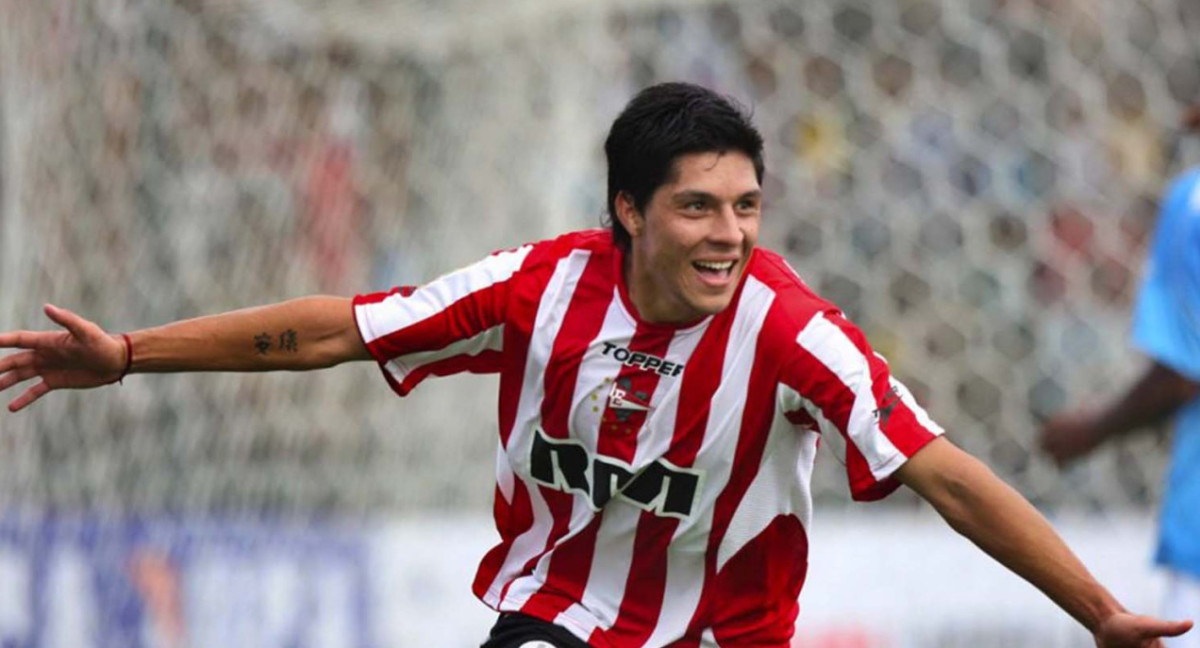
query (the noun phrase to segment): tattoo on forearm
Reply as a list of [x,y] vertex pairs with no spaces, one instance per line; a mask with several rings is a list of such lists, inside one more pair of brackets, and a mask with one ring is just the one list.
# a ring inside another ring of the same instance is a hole
[[298,351],[297,332],[291,329],[288,329],[279,335],[279,349],[290,353],[294,353]]
[[296,331],[292,329],[288,329],[274,336],[265,331],[259,334],[254,336],[254,345],[256,352],[260,355],[266,355],[273,349],[289,353],[294,353],[298,352],[298,335]]
[[268,333],[264,332],[254,337],[254,345],[256,350],[259,355],[266,355],[272,346],[271,337]]

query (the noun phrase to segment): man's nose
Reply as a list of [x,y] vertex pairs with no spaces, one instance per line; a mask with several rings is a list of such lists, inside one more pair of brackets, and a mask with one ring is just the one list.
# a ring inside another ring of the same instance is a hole
[[723,205],[714,219],[710,232],[711,241],[732,245],[739,245],[744,235],[740,225],[738,216],[732,204]]

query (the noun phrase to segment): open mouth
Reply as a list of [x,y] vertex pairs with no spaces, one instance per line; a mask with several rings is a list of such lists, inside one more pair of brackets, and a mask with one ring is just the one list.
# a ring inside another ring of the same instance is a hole
[[692,265],[700,274],[704,278],[718,281],[725,280],[731,277],[733,269],[736,264],[736,260],[729,260],[727,261],[693,261]]

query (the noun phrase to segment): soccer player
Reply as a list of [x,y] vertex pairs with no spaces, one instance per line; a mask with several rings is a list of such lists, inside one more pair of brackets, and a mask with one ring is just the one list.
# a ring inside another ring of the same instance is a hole
[[112,336],[70,311],[46,306],[46,314],[66,330],[0,334],[0,345],[25,349],[0,360],[0,390],[39,377],[9,408],[19,411],[54,389],[103,386],[134,372],[300,370],[374,358],[390,386],[402,396],[427,377],[464,371],[500,373],[495,520],[501,542],[482,559],[473,592],[501,614],[484,647],[786,646],[792,635],[807,564],[807,529],[811,517],[810,475],[820,437],[843,453],[851,492],[859,500],[878,499],[905,483],[931,503],[956,530],[1038,588],[1093,633],[1098,646],[1152,646],[1192,625],[1130,614],[1092,577],[1035,509],[976,460],[952,445],[839,309],[815,295],[780,256],[756,246],[762,208],[762,139],[742,109],[704,88],[672,82],[639,92],[612,125],[606,144],[611,230],[582,231],[504,251],[424,285],[346,299],[313,297]]
[[[1133,344],[1150,358],[1149,366],[1123,392],[1104,407],[1063,414],[1049,420],[1043,431],[1042,446],[1061,466],[1088,453],[1106,441],[1174,417],[1172,462],[1160,518],[1160,530],[1156,561],[1169,571],[1167,611],[1192,615],[1200,611],[1200,166],[1195,166],[1178,175],[1164,191],[1145,276],[1133,314]],[[1200,132],[1200,104],[1185,113],[1184,128]],[[1200,647],[1200,635],[1195,633],[1170,643],[1174,646]]]

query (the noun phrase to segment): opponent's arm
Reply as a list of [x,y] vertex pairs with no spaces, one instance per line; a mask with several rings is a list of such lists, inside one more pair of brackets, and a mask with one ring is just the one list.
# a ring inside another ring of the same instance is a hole
[[1038,588],[1092,633],[1099,647],[1160,646],[1157,637],[1180,635],[1191,627],[1191,622],[1170,622],[1127,612],[1111,594],[1097,582],[1037,510],[982,463],[941,437],[921,449],[896,472],[896,477],[926,499],[953,528],[999,562]]
[[355,326],[350,298],[315,296],[183,321],[128,333],[129,346],[124,336],[109,333],[71,311],[46,305],[45,314],[65,330],[57,331],[19,331],[0,334],[0,348],[19,348],[23,351],[0,358],[0,391],[34,377],[41,379],[8,405],[11,412],[21,410],[48,392],[58,389],[84,389],[112,383],[126,373],[149,372],[306,370],[328,367],[347,361],[370,358]]
[[1161,363],[1155,362],[1123,393],[1099,411],[1083,411],[1057,416],[1048,421],[1043,428],[1041,442],[1043,449],[1061,465],[1088,453],[1109,439],[1161,422],[1173,414],[1186,403],[1200,395],[1200,384],[1185,377]]

